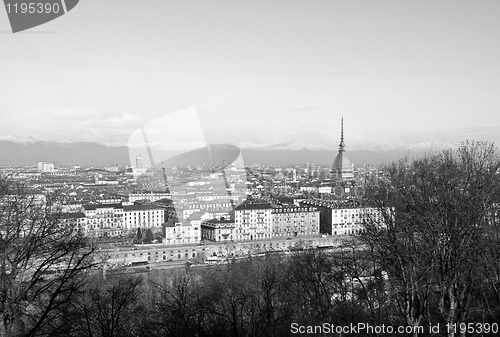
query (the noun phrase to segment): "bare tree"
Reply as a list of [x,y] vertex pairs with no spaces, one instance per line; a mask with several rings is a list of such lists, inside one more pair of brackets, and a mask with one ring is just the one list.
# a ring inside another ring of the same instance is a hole
[[250,336],[254,335],[256,325],[257,307],[254,300],[254,295],[252,285],[249,278],[253,269],[253,260],[245,261],[233,261],[210,273],[206,274],[207,284],[210,284],[206,299],[206,303],[211,303],[206,307],[212,315],[216,315],[223,320],[228,327],[228,335],[237,337]]
[[[380,184],[371,201],[378,202],[381,212],[386,212],[381,221],[367,224],[361,239],[371,248],[388,275],[394,298],[402,314],[410,325],[419,325],[426,316],[431,292],[435,298],[442,320],[451,328],[466,322],[467,316],[471,310],[471,299],[479,280],[481,249],[484,244],[489,221],[488,217],[500,193],[498,170],[500,162],[492,144],[480,142],[463,143],[457,151],[447,150],[435,155],[412,161],[405,160],[388,167],[388,185]],[[464,335],[457,329],[448,329],[448,336]],[[388,207],[395,212],[387,212]]]
[[292,304],[293,300],[292,283],[288,267],[289,261],[278,256],[270,256],[266,256],[265,260],[256,263],[250,275],[248,275],[253,288],[254,300],[256,304],[258,314],[256,328],[260,336],[289,336],[289,328],[293,318],[294,310]]
[[138,336],[142,335],[142,315],[146,310],[142,301],[144,290],[142,287],[143,279],[139,276],[119,275],[113,275],[104,279],[99,275],[95,274],[87,283],[85,287],[80,293],[77,301],[73,301],[71,307],[63,313],[66,324],[66,329],[62,335],[67,336],[85,336],[89,337],[96,336],[108,337],[119,336]]
[[159,335],[180,336],[197,336],[209,329],[206,319],[208,314],[205,308],[206,304],[202,302],[203,293],[202,284],[198,282],[197,277],[189,273],[185,273],[163,281],[162,283],[153,283],[154,295],[153,307],[154,309],[154,322],[155,330]]
[[[379,266],[387,274],[388,282],[386,282],[389,298],[406,325],[414,327],[422,325],[427,318],[426,315],[431,294],[432,269],[435,257],[423,243],[424,239],[417,224],[423,219],[414,215],[419,212],[409,201],[419,197],[408,178],[413,176],[409,168],[410,162],[406,159],[388,167],[389,181],[378,181],[376,187],[371,195],[371,201],[378,209],[378,216],[371,216],[365,225],[365,229],[358,237],[370,253],[374,265]],[[418,207],[427,208],[424,201],[420,199]],[[423,212],[421,216],[426,216]],[[416,331],[413,335],[417,335]]]
[[57,310],[70,302],[78,288],[82,285],[81,275],[94,265],[92,259],[93,247],[85,247],[83,235],[79,229],[62,226],[56,198],[31,193],[27,187],[4,177],[0,177],[0,336],[33,336],[42,331],[48,322],[54,325],[54,316]]
[[[494,207],[489,214],[489,226],[485,234],[485,241],[481,248],[481,253],[482,253],[480,261],[481,267],[481,274],[484,278],[486,286],[481,287],[483,300],[483,316],[489,316],[492,318],[492,322],[498,322],[500,318],[500,203],[496,203]],[[486,321],[484,318],[482,321]]]
[[296,310],[304,320],[303,324],[312,323],[318,323],[332,321],[334,313],[334,305],[332,299],[339,293],[344,281],[344,275],[336,273],[332,259],[325,252],[310,249],[294,255],[291,260],[290,271],[291,277],[294,284],[294,294],[297,306]]
[[341,296],[337,296],[337,303],[350,303],[353,309],[363,308],[356,313],[351,313],[344,324],[348,324],[356,320],[356,316],[362,318],[362,322],[369,322],[376,327],[388,322],[392,309],[389,297],[386,279],[386,274],[377,261],[373,259],[370,251],[365,249],[356,239],[346,239],[342,244],[341,248],[331,254],[331,258],[334,265],[334,269],[338,271],[342,277],[343,287]]

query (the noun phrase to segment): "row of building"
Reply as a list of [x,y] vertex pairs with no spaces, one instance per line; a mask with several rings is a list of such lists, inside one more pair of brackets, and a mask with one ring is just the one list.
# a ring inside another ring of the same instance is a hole
[[299,205],[306,207],[314,207],[320,212],[320,233],[330,235],[348,235],[360,233],[363,229],[365,222],[381,223],[383,219],[383,215],[378,208],[370,207],[363,205],[357,201],[351,200],[330,201],[319,199],[315,200],[306,200],[300,201]]
[[162,231],[166,244],[182,244],[199,242],[202,238],[216,242],[223,241],[247,241],[269,239],[279,237],[292,237],[318,235],[320,231],[319,223],[320,219],[318,210],[312,207],[293,207],[273,208],[270,204],[260,203],[244,203],[238,206],[232,212],[223,210],[218,212],[202,210],[190,214],[184,218],[178,218],[179,212],[173,211],[171,207],[156,203],[125,205],[121,203],[84,205],[81,212],[63,213],[63,226],[76,226],[82,230],[89,236],[106,236],[113,237],[125,235],[136,232],[138,228],[144,229],[151,228],[155,231]]
[[196,243],[197,237],[214,242],[251,241],[266,240],[276,238],[293,238],[319,235],[319,211],[311,207],[298,207],[274,208],[264,203],[245,203],[236,207],[234,211],[223,216],[213,217],[213,214],[200,212],[192,215],[186,220],[171,224],[167,224],[165,231],[165,244],[177,244]]
[[364,222],[380,215],[377,209],[354,204],[327,203],[314,200],[303,200],[298,207],[272,206],[268,203],[243,202],[233,210],[223,209],[196,209],[192,212],[180,211],[159,200],[153,203],[126,205],[119,203],[84,205],[81,212],[63,213],[63,225],[79,226],[88,236],[107,236],[112,237],[121,236],[136,232],[137,228],[146,229],[150,228],[156,232],[161,232],[166,244],[184,244],[199,243],[201,239],[217,242],[234,241],[248,241],[307,236],[313,236],[321,234],[334,235],[358,234],[362,229]]
[[62,213],[62,224],[65,226],[76,226],[84,232],[88,236],[100,237],[105,236],[115,237],[126,235],[133,231],[137,231],[137,228],[148,229],[146,228],[161,229],[165,221],[165,209],[158,205],[149,204],[124,205],[121,203],[110,203],[108,204],[95,204],[83,205],[80,212],[74,212]]

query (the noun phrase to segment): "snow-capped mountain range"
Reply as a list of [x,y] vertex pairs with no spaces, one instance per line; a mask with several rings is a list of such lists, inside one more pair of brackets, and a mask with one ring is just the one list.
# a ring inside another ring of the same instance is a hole
[[[337,144],[325,144],[301,142],[260,144],[249,142],[243,142],[232,145],[228,144],[212,144],[211,149],[212,159],[206,150],[206,143],[200,142],[157,142],[149,144],[155,155],[164,158],[171,158],[171,164],[182,165],[218,160],[215,154],[220,153],[219,157],[224,159],[239,149],[245,164],[282,165],[311,163],[331,165],[338,150]],[[145,144],[110,143],[59,141],[45,141],[37,140],[32,137],[21,137],[9,135],[0,135],[0,165],[32,165],[40,161],[59,163],[85,165],[101,165],[106,164],[132,165],[136,154],[141,154],[146,157]],[[356,165],[372,164],[376,165],[394,161],[406,156],[417,157],[432,152],[436,152],[446,148],[455,148],[460,144],[451,142],[430,141],[421,143],[403,144],[372,143],[365,146],[356,146],[348,144],[346,149],[350,159]],[[500,144],[496,144],[498,149]]]
[[[437,151],[448,148],[456,149],[460,143],[433,141],[428,141],[419,143],[401,144],[375,143],[363,146],[361,145],[349,146],[345,147],[347,151],[368,151],[381,152],[398,150],[399,151],[427,151],[432,150]],[[300,150],[321,151],[338,151],[338,145],[334,144],[307,143],[307,142],[282,143],[258,144],[247,142],[234,144],[241,149],[264,150],[281,150],[296,151]]]
[[[376,152],[395,151],[437,151],[448,148],[456,149],[460,143],[454,142],[444,142],[435,140],[426,142],[403,144],[393,144],[376,142],[368,145],[355,145],[346,147],[347,151],[372,151]],[[292,151],[308,150],[311,151],[338,151],[338,145],[334,144],[326,144],[302,142],[280,143],[267,143],[261,144],[249,142],[240,142],[233,145],[243,150],[269,150]],[[148,144],[152,148],[165,151],[187,151],[205,146],[205,144],[198,142],[156,142]],[[29,144],[37,142],[46,142],[34,139],[32,136],[25,137],[10,135],[0,134],[0,141],[6,141],[21,144]],[[98,143],[108,147],[125,147],[140,148],[145,146],[145,144],[107,143]],[[62,140],[58,141],[50,141],[53,143],[67,144],[80,143],[67,140]]]
[[30,136],[28,137],[22,137],[10,135],[6,135],[0,134],[0,141],[8,141],[18,143],[30,143],[37,142],[37,140]]

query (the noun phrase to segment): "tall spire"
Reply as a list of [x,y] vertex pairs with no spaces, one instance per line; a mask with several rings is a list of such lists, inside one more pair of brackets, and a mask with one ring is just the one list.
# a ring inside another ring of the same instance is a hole
[[344,134],[343,131],[343,118],[342,116],[341,123],[341,138],[339,146],[339,153],[344,152],[345,152]]

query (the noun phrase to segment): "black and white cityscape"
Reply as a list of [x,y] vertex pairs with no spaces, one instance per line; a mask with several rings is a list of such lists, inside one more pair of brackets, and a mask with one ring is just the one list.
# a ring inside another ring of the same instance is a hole
[[500,3],[493,1],[253,1],[105,1],[43,0],[41,10],[64,8],[64,15],[29,29],[11,32],[12,9],[33,13],[26,1],[5,0],[6,11],[0,13],[0,337],[20,336],[119,337],[181,336],[185,337],[364,336],[499,336],[500,328]]

